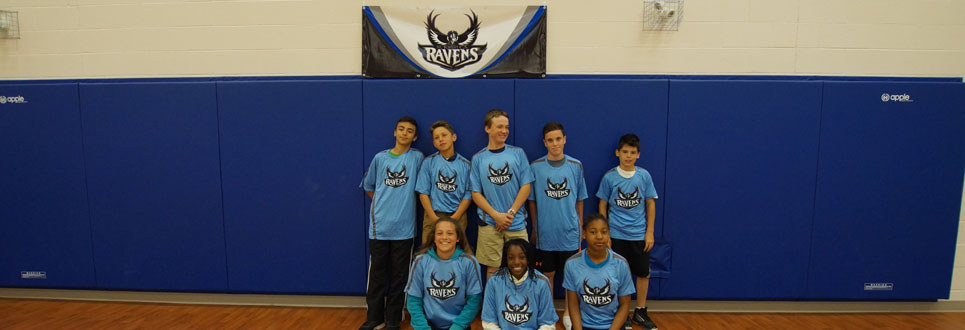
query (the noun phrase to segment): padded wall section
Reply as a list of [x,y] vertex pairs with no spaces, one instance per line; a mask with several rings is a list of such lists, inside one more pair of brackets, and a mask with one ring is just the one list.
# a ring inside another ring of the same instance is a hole
[[364,196],[358,192],[359,172],[362,168],[362,140],[361,81],[331,82],[258,82],[218,83],[218,95],[220,114],[222,167],[229,282],[231,291],[279,292],[364,295],[366,274],[365,238],[361,235],[365,221],[359,218]]
[[127,84],[80,84],[82,116],[88,168],[88,181],[98,288],[189,291],[226,289],[225,254],[219,166],[216,92],[215,83],[131,83]]
[[[453,124],[457,137],[455,144],[456,152],[471,160],[472,156],[488,144],[488,136],[484,130],[485,115],[490,109],[499,108],[514,116],[514,101],[513,96],[514,80],[477,80],[473,79],[457,80],[369,80],[363,80],[364,133],[363,146],[363,165],[358,172],[356,186],[376,153],[394,146],[393,130],[398,119],[404,115],[412,116],[419,124],[418,137],[413,146],[428,156],[437,151],[433,145],[430,130],[431,124],[438,120],[445,120]],[[476,228],[468,226],[467,233],[475,247]],[[361,211],[366,223],[370,199],[366,197],[365,208]],[[420,238],[422,214],[417,215],[417,234]],[[470,208],[470,224],[475,222],[475,208]],[[514,144],[515,135],[512,130],[507,143]],[[359,195],[364,195],[360,188],[355,188]],[[514,130],[512,117],[509,129]]]
[[[517,109],[515,130],[519,146],[524,147],[531,161],[544,156],[547,151],[542,141],[542,128],[548,122],[557,121],[563,124],[568,139],[563,152],[582,161],[589,198],[585,202],[585,215],[597,212],[599,200],[595,196],[604,173],[620,164],[615,152],[620,136],[632,132],[641,138],[641,156],[636,165],[646,169],[652,174],[658,195],[663,194],[666,156],[668,82],[664,80],[598,80],[518,80],[516,89]],[[657,214],[655,235],[660,236],[662,225],[663,202],[659,197],[656,202]]]
[[673,243],[673,276],[663,282],[662,294],[667,297],[690,299],[769,299],[801,297],[805,295],[817,155],[821,92],[821,82],[671,81],[668,148],[665,234]]
[[[950,286],[961,200],[965,151],[965,88],[961,83],[881,83],[827,82],[825,86],[813,240],[808,296],[812,298],[879,299],[891,300],[948,298]],[[868,289],[887,289],[891,284],[891,290],[866,290],[865,284],[871,284]]]
[[[542,128],[548,122],[557,121],[563,124],[567,139],[563,152],[582,161],[588,197],[584,202],[584,216],[597,212],[599,200],[595,196],[604,173],[620,164],[614,152],[619,138],[626,133],[636,133],[641,139],[641,156],[636,165],[649,170],[659,197],[663,195],[664,189],[666,146],[668,80],[590,80],[574,79],[570,80],[518,80],[516,86],[516,105],[517,109],[515,130],[518,144],[526,150],[531,161],[544,156],[547,151],[542,141]],[[656,203],[655,236],[662,237],[664,207],[662,198],[657,198]],[[660,298],[659,279],[653,279],[649,297]],[[556,286],[558,296],[562,296],[561,286]]]
[[[91,248],[90,226],[84,168],[82,134],[76,84],[46,84],[42,85],[0,85],[0,186],[0,261],[0,286],[55,287],[92,287],[94,283],[94,272]],[[25,272],[44,272],[46,278],[29,278],[40,273],[21,274]]]

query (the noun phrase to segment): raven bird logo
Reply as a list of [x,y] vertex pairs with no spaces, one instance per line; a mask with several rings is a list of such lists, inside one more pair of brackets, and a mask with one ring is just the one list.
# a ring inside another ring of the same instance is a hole
[[615,199],[615,204],[620,207],[627,209],[631,209],[639,205],[641,201],[641,197],[639,195],[639,187],[635,187],[635,190],[631,193],[624,193],[618,186],[618,198]]
[[562,199],[569,196],[570,192],[568,188],[568,179],[564,177],[564,180],[558,184],[554,184],[547,176],[547,185],[548,189],[544,191],[548,197],[558,200]]
[[456,296],[459,288],[455,287],[456,276],[454,272],[450,272],[451,276],[449,280],[437,280],[433,271],[430,275],[430,280],[432,287],[427,288],[429,295],[441,300],[445,300]]
[[442,170],[438,170],[438,180],[436,183],[436,187],[440,190],[444,192],[455,192],[458,187],[459,186],[455,183],[458,173],[453,173],[452,177],[447,177],[443,175]]
[[585,293],[581,295],[582,300],[587,304],[598,307],[602,307],[611,303],[615,295],[610,293],[611,283],[607,278],[604,287],[593,287],[588,284],[588,279],[585,279],[583,285]]
[[504,320],[514,325],[518,326],[529,321],[533,312],[529,312],[529,300],[526,296],[524,303],[521,305],[515,305],[510,303],[509,299],[509,295],[505,295],[505,310],[502,312]]
[[401,170],[397,172],[392,172],[390,168],[386,167],[387,176],[385,180],[385,185],[395,188],[400,187],[406,184],[409,178],[406,175],[406,168],[404,164]]
[[427,62],[437,65],[450,71],[454,71],[465,66],[479,61],[486,48],[486,44],[480,45],[474,45],[479,33],[481,23],[475,13],[471,10],[472,15],[464,14],[469,20],[469,27],[461,33],[454,30],[444,33],[436,25],[436,19],[442,14],[434,14],[434,10],[428,14],[425,25],[430,45],[419,44],[419,48]]
[[429,40],[432,44],[438,48],[448,47],[450,48],[471,46],[475,41],[477,37],[480,23],[476,14],[471,9],[472,17],[465,13],[465,17],[469,18],[469,26],[462,34],[454,30],[450,30],[448,33],[444,33],[435,26],[435,22],[440,14],[433,15],[434,11],[430,12],[425,23]]
[[488,178],[492,184],[499,185],[503,185],[510,181],[512,177],[512,173],[510,173],[510,167],[507,161],[504,167],[500,169],[494,169],[491,164],[488,165],[490,174]]

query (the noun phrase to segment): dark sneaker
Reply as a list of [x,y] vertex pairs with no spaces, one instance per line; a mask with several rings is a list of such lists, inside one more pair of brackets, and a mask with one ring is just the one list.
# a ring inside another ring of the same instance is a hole
[[658,328],[656,324],[648,317],[647,315],[641,327],[646,330],[646,329],[653,330],[658,330]]
[[655,323],[651,319],[648,314],[646,310],[641,308],[637,308],[634,312],[632,318],[633,323],[639,325],[645,330],[656,330],[658,329]]
[[360,330],[376,330],[381,329],[385,327],[385,323],[383,323],[376,321],[367,321],[361,325],[359,329]]
[[630,319],[627,319],[624,324],[623,329],[626,330],[632,330],[632,323]]

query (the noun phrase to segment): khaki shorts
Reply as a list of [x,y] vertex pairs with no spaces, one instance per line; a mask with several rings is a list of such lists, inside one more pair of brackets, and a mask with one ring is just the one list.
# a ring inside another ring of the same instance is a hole
[[528,241],[528,236],[526,230],[511,231],[505,230],[500,232],[495,230],[494,226],[489,225],[485,226],[479,226],[476,253],[477,260],[481,264],[492,267],[499,267],[501,263],[502,253],[504,243],[511,239],[520,238]]
[[[422,242],[423,244],[429,240],[433,237],[432,228],[434,225],[435,221],[431,220],[430,219],[427,212],[424,212],[422,238]],[[467,226],[467,212],[463,213],[459,219],[454,219],[458,227],[462,229],[464,234]],[[437,216],[446,215],[451,217],[452,213],[442,212],[435,212]]]

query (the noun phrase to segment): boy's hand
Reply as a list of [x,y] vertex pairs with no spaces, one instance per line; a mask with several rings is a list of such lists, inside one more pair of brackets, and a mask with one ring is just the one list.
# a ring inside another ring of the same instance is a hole
[[497,217],[493,217],[497,225],[496,228],[497,231],[501,231],[505,230],[512,224],[514,216],[508,213],[499,213]]
[[653,233],[648,231],[646,234],[645,239],[645,252],[649,252],[652,248],[655,242],[654,235]]

